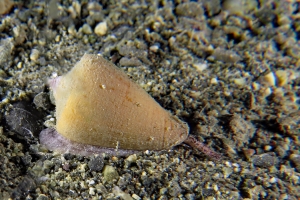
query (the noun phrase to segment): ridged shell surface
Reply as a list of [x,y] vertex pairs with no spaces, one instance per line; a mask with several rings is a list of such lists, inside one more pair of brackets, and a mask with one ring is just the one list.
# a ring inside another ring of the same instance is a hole
[[85,54],[73,69],[59,79],[56,86],[53,90],[56,103],[56,110],[57,122],[56,127],[57,131],[65,137],[73,141],[80,143],[112,148],[139,150],[158,150],[167,149],[173,146],[181,143],[187,138],[189,129],[187,125],[164,109],[146,92],[138,85],[129,79],[127,75],[113,64],[102,57],[98,55]]

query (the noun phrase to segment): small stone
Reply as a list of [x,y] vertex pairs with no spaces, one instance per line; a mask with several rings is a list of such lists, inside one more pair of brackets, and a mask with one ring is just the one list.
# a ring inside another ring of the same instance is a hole
[[232,15],[243,15],[244,12],[244,8],[243,1],[239,0],[225,0],[222,5],[223,9],[227,11]]
[[276,84],[276,77],[274,73],[275,72],[270,72],[264,76],[260,79],[260,81],[268,86],[275,86]]
[[132,198],[134,198],[136,200],[141,200],[141,199],[138,195],[134,194],[132,194]]
[[102,6],[97,2],[89,2],[87,6],[88,11],[98,11],[98,12],[102,10]]
[[24,25],[22,26],[16,26],[13,28],[14,38],[16,44],[21,44],[25,41],[27,36],[26,37],[26,32],[24,31],[28,28]]
[[270,151],[272,148],[273,147],[269,145],[265,145],[267,146],[264,146],[264,150],[266,151]]
[[201,72],[208,68],[208,65],[205,63],[195,63],[191,65],[199,72]]
[[95,196],[95,188],[91,188],[93,187],[89,188],[89,194],[93,196],[94,194]]
[[43,119],[43,117],[39,111],[30,106],[30,103],[28,102],[23,101],[23,102],[14,103],[13,106],[10,111],[5,114],[5,118],[8,125],[10,129],[16,132],[20,135],[24,137],[27,137],[32,138],[32,137],[40,132],[42,127],[41,124],[41,119]]
[[277,178],[273,177],[271,178],[270,178],[269,182],[272,183],[276,183],[277,182]]
[[112,182],[115,178],[116,181],[119,177],[118,173],[113,166],[106,165],[103,170],[103,175],[104,179],[108,182]]
[[48,200],[49,199],[46,195],[42,194],[40,194],[37,198],[37,200]]
[[73,36],[76,36],[77,33],[76,29],[74,25],[70,25],[68,28],[68,33]]
[[137,156],[138,155],[134,154],[129,156],[125,159],[125,167],[129,167],[132,163],[136,163],[137,157]]
[[58,34],[55,38],[56,43],[57,42],[60,42],[61,38],[60,34],[59,36]]
[[217,84],[218,83],[218,79],[216,78],[212,78],[210,82],[212,84]]
[[72,4],[72,6],[76,12],[76,14],[79,18],[80,17],[81,11],[81,4],[77,1],[73,1]]
[[231,50],[227,50],[222,48],[220,48],[219,47],[215,49],[212,55],[215,59],[215,60],[220,61],[227,63],[236,63],[240,61],[241,59],[241,57],[235,52]]
[[127,193],[123,191],[117,186],[115,186],[112,191],[113,191],[113,192],[117,197],[121,197],[121,199],[126,200],[133,200],[133,198]]
[[149,50],[153,52],[157,53],[159,49],[159,45],[153,45],[151,46],[150,46]]
[[234,115],[231,119],[229,123],[229,126],[232,133],[230,136],[238,148],[245,146],[243,145],[249,143],[249,139],[253,137],[255,130],[255,129],[251,122],[249,122],[245,120],[240,116],[238,115]]
[[223,170],[223,174],[225,179],[229,177],[233,172],[232,168],[228,167],[223,167],[222,170]]
[[204,10],[201,4],[196,2],[187,2],[185,3],[180,4],[176,7],[175,11],[177,15],[191,17],[195,17],[195,18],[203,16],[204,12]]
[[93,171],[98,172],[102,170],[104,165],[104,162],[102,157],[98,156],[93,158],[89,161],[88,166],[91,171]]
[[233,81],[236,85],[241,86],[243,86],[247,84],[246,78],[244,77],[239,78],[233,79]]
[[294,71],[292,70],[278,70],[274,73],[276,74],[278,86],[283,86],[285,85],[290,81],[296,78],[297,77]]
[[83,33],[88,34],[92,34],[92,28],[89,26],[91,25],[85,24],[82,26],[82,29]]
[[132,58],[122,57],[119,62],[121,66],[141,66],[142,64],[142,63],[138,58],[134,57]]
[[51,104],[48,94],[44,92],[42,92],[40,93],[35,96],[33,101],[37,108],[41,108],[45,110],[49,109],[51,106]]
[[252,159],[253,164],[258,167],[270,167],[274,165],[275,165],[276,161],[276,158],[275,157],[270,155],[271,154],[262,154],[260,155],[254,155]]
[[32,49],[30,56],[30,58],[31,60],[36,62],[38,59],[40,54],[39,50],[36,49]]
[[95,34],[99,35],[97,36],[102,36],[106,34],[107,32],[108,26],[107,28],[107,23],[105,22],[100,22],[95,28],[94,30]]

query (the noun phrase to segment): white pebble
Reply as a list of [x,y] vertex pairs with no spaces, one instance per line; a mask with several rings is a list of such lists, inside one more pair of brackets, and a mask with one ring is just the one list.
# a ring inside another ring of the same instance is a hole
[[236,163],[233,163],[232,166],[238,168],[240,167],[240,165]]
[[265,151],[269,151],[273,148],[272,147],[271,145],[268,145],[264,146],[264,148]]
[[232,166],[231,162],[227,161],[226,160],[225,164],[227,167],[231,167]]
[[218,79],[216,78],[212,78],[210,82],[212,83],[210,84],[217,84],[218,83]]
[[195,63],[191,65],[199,72],[201,72],[208,68],[208,65],[205,63]]
[[233,80],[236,85],[241,86],[246,85],[247,81],[246,83],[246,78],[242,77],[243,78],[239,78],[233,79]]
[[277,182],[277,178],[273,177],[268,181],[271,183],[276,183]]
[[272,88],[269,87],[265,89],[264,92],[264,96],[266,97],[272,94]]
[[22,62],[18,62],[17,67],[19,69],[21,69],[23,67],[23,63]]
[[77,34],[76,30],[74,25],[72,25],[68,27],[68,33],[74,36]]
[[275,86],[276,84],[276,78],[273,72],[271,72],[269,73],[263,77],[263,81],[269,85],[270,86]]
[[90,180],[89,183],[89,185],[94,185],[95,183],[95,181],[94,180]]
[[82,27],[82,29],[83,33],[88,34],[92,34],[92,30],[89,24],[84,24]]
[[81,10],[81,4],[77,1],[73,1],[72,4],[73,7],[76,12],[77,16],[79,16],[80,18]]
[[136,200],[140,200],[141,199],[138,195],[134,194],[132,194],[132,198],[134,198]]
[[56,43],[57,42],[60,42],[61,37],[59,36],[61,35],[57,35],[55,38]]
[[151,50],[149,51],[156,52],[159,50],[159,46],[157,45],[152,45],[152,47],[151,45],[149,49]]
[[217,185],[214,185],[213,188],[215,191],[218,191],[219,189]]
[[102,36],[106,34],[107,32],[107,23],[105,22],[100,22],[95,28],[94,30],[95,34],[100,35],[98,36]]
[[35,49],[32,49],[30,56],[30,59],[33,61],[37,61],[39,57],[40,53],[39,50]]
[[95,188],[91,188],[93,187],[89,188],[89,194],[91,195],[95,195]]

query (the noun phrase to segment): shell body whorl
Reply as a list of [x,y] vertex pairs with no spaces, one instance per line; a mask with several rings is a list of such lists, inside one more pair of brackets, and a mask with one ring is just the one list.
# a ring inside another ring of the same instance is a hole
[[56,104],[56,111],[57,121],[56,128],[59,133],[65,137],[75,142],[103,147],[138,150],[158,150],[167,149],[181,143],[187,138],[189,130],[187,124],[181,121],[164,109],[149,95],[139,86],[130,80],[124,72],[119,69],[113,64],[100,56],[96,55],[85,54],[72,70],[60,78],[53,92]]

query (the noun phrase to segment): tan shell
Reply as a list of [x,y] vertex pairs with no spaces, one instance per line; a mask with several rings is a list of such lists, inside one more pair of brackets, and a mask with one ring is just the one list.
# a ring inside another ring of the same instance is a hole
[[112,148],[139,150],[156,150],[167,149],[173,146],[181,143],[187,138],[189,129],[187,125],[164,109],[149,95],[139,86],[128,78],[126,74],[109,61],[105,60],[102,56],[85,54],[73,69],[59,79],[56,86],[53,90],[56,103],[56,109],[57,123],[56,128],[58,132],[67,138],[75,142]]

